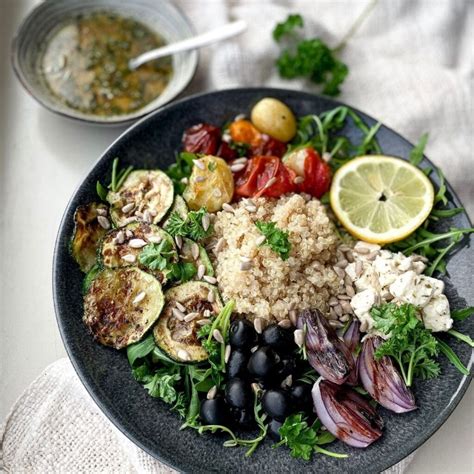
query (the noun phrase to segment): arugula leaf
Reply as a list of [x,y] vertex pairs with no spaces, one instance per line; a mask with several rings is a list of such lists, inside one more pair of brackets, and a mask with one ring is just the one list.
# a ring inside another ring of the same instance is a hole
[[423,159],[424,150],[426,146],[429,137],[428,133],[424,133],[420,138],[418,143],[415,146],[410,152],[409,155],[409,162],[415,166],[418,166],[421,162]]
[[137,359],[141,358],[145,358],[147,355],[151,353],[156,346],[155,345],[153,334],[149,334],[146,338],[142,340],[127,347],[127,356],[129,364],[133,367]]
[[469,375],[470,373],[468,369],[464,365],[459,358],[449,346],[448,344],[441,340],[442,339],[437,338],[438,346],[440,350],[457,369],[464,375]]
[[211,225],[206,231],[204,228],[202,222],[203,218],[207,213],[206,208],[202,208],[198,211],[190,211],[186,218],[181,217],[176,211],[171,214],[165,229],[168,233],[174,237],[177,236],[187,237],[195,241],[199,241],[211,235],[213,230]]
[[329,433],[320,431],[321,423],[317,419],[312,426],[309,426],[303,413],[299,413],[288,416],[279,430],[281,441],[277,443],[274,447],[285,445],[289,447],[293,458],[300,458],[308,461],[311,459],[313,451],[339,458],[345,458],[349,456],[328,451],[319,447],[319,445],[329,443],[335,440],[335,437]]
[[183,283],[192,280],[197,273],[197,268],[193,263],[189,262],[179,262],[171,265],[169,277],[174,280]]
[[164,239],[159,243],[151,243],[146,245],[141,251],[138,258],[139,262],[150,270],[163,272],[171,267],[173,261],[177,259],[177,255],[173,246],[169,240]]
[[471,347],[474,347],[474,342],[470,336],[468,335],[463,334],[453,329],[450,329],[447,333],[456,338],[467,344]]
[[387,340],[379,346],[375,354],[376,358],[379,359],[384,356],[391,356],[397,361],[402,375],[407,386],[411,386],[415,375],[424,378],[432,378],[438,376],[440,372],[439,365],[435,358],[438,354],[438,343],[435,337],[423,325],[421,321],[417,318],[418,312],[417,308],[411,304],[403,304],[399,306],[393,303],[387,303],[377,307],[373,307],[370,312],[374,320],[374,328],[389,336]]
[[260,245],[267,245],[284,260],[287,260],[289,258],[289,254],[291,250],[291,244],[288,239],[289,235],[288,233],[277,228],[275,222],[256,221],[255,224],[257,228],[267,239]]
[[107,192],[107,188],[103,186],[99,180],[96,183],[96,191],[99,197],[102,201],[106,201],[108,190]]
[[474,308],[473,306],[462,309],[456,310],[451,312],[451,318],[454,320],[462,321],[474,314]]
[[186,187],[185,179],[190,177],[191,175],[193,167],[193,160],[199,157],[197,155],[192,153],[186,152],[182,152],[177,154],[176,158],[176,162],[169,166],[165,172],[170,178],[173,182],[176,194],[181,195]]
[[117,192],[133,169],[133,166],[129,166],[126,168],[118,171],[119,158],[114,158],[112,163],[111,180],[109,184],[105,186],[98,180],[96,183],[96,191],[101,200],[106,201],[107,194],[109,189],[113,192]]
[[300,14],[290,14],[285,21],[277,24],[274,29],[272,34],[275,41],[280,41],[283,36],[293,33],[294,29],[298,28],[302,28],[304,26],[303,19]]

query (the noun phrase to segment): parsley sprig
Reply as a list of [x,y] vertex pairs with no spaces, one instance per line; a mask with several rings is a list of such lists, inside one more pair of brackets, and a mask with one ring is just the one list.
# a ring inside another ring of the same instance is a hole
[[133,166],[129,166],[126,168],[118,170],[119,158],[114,158],[112,165],[111,180],[109,184],[105,186],[98,180],[96,183],[96,191],[101,200],[106,201],[108,190],[110,190],[113,192],[117,192],[133,169]]
[[291,244],[289,241],[289,234],[286,232],[278,228],[274,222],[257,221],[255,224],[258,229],[266,238],[264,242],[260,245],[267,245],[284,260],[287,260],[289,258],[289,254],[291,250]]
[[174,237],[176,236],[187,237],[195,241],[199,241],[211,235],[213,230],[211,225],[205,230],[203,226],[203,218],[207,213],[206,208],[202,208],[198,211],[190,211],[185,219],[176,212],[171,214],[165,229],[170,235]]
[[321,447],[321,445],[328,444],[335,440],[334,436],[328,432],[320,430],[322,426],[321,421],[317,420],[309,427],[304,413],[299,413],[288,416],[279,430],[281,437],[281,441],[274,445],[275,448],[284,445],[290,447],[292,458],[300,458],[308,461],[311,459],[313,452],[316,452],[337,458],[347,458],[348,455],[329,451]]
[[185,178],[189,178],[192,172],[193,166],[193,160],[197,158],[197,155],[192,153],[186,152],[181,152],[176,155],[176,161],[166,169],[166,173],[171,179],[173,181],[175,192],[180,195],[183,194],[184,190],[186,187]]

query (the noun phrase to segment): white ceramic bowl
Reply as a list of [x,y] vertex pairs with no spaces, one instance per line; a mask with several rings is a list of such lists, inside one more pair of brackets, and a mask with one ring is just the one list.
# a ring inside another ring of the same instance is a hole
[[197,50],[177,54],[172,57],[173,74],[163,93],[144,107],[131,113],[112,116],[91,115],[72,109],[53,96],[41,79],[39,73],[39,64],[49,36],[66,20],[77,15],[94,11],[107,11],[135,19],[161,35],[168,44],[195,35],[194,31],[188,19],[169,0],[45,0],[34,9],[22,23],[12,43],[12,64],[17,76],[28,93],[47,109],[60,115],[95,124],[120,125],[130,123],[168,103],[186,88],[194,75],[198,60]]

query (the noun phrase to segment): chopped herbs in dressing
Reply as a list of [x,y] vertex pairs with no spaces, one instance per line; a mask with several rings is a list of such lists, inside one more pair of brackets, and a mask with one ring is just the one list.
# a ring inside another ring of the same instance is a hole
[[128,66],[129,60],[144,52],[165,45],[164,40],[156,33],[136,20],[105,12],[95,12],[87,15],[79,15],[63,24],[50,38],[41,60],[41,75],[52,94],[67,106],[87,114],[103,116],[121,115],[133,112],[143,107],[160,95],[168,84],[172,73],[171,58],[166,58],[147,63],[132,72]]

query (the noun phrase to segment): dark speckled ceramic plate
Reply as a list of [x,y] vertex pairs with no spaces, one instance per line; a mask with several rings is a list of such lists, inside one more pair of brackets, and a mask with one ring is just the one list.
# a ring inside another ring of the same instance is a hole
[[[315,455],[311,463],[293,460],[286,449],[272,449],[269,440],[247,459],[242,448],[222,448],[222,437],[210,435],[200,436],[192,430],[179,431],[180,420],[165,404],[148,396],[146,392],[132,377],[125,354],[102,346],[93,341],[82,323],[82,306],[81,285],[83,276],[68,253],[68,242],[73,230],[73,212],[78,205],[96,200],[95,183],[106,175],[114,157],[120,157],[122,165],[132,165],[138,168],[163,168],[172,162],[185,128],[201,121],[222,124],[242,112],[247,113],[255,102],[266,95],[279,98],[289,105],[298,116],[325,111],[341,104],[329,99],[295,91],[259,88],[231,90],[205,94],[186,99],[166,107],[142,120],[122,135],[101,157],[75,192],[67,207],[60,227],[55,250],[53,284],[56,313],[62,337],[70,358],[81,380],[98,405],[113,423],[136,444],[155,457],[175,468],[187,472],[290,472],[316,470],[320,472],[379,472],[398,462],[426,441],[444,422],[456,406],[468,387],[471,377],[464,377],[442,357],[442,376],[432,381],[418,382],[414,388],[419,410],[399,416],[380,408],[386,426],[383,438],[365,450],[352,449],[338,442],[333,446],[336,451],[348,453],[351,457],[341,460]],[[449,262],[446,280],[446,292],[453,309],[474,304],[473,273],[474,251],[466,239]],[[406,158],[413,145],[390,129],[382,126],[376,136],[385,154]],[[472,363],[472,354],[468,346],[451,340],[452,346],[466,366]],[[472,335],[474,322],[473,318],[457,325],[462,331]],[[460,214],[451,223],[464,227],[470,225],[467,214]],[[452,205],[461,205],[453,190],[448,186]],[[374,119],[362,114],[368,125],[375,124]],[[352,136],[358,133],[356,129],[348,127],[347,134]]]

